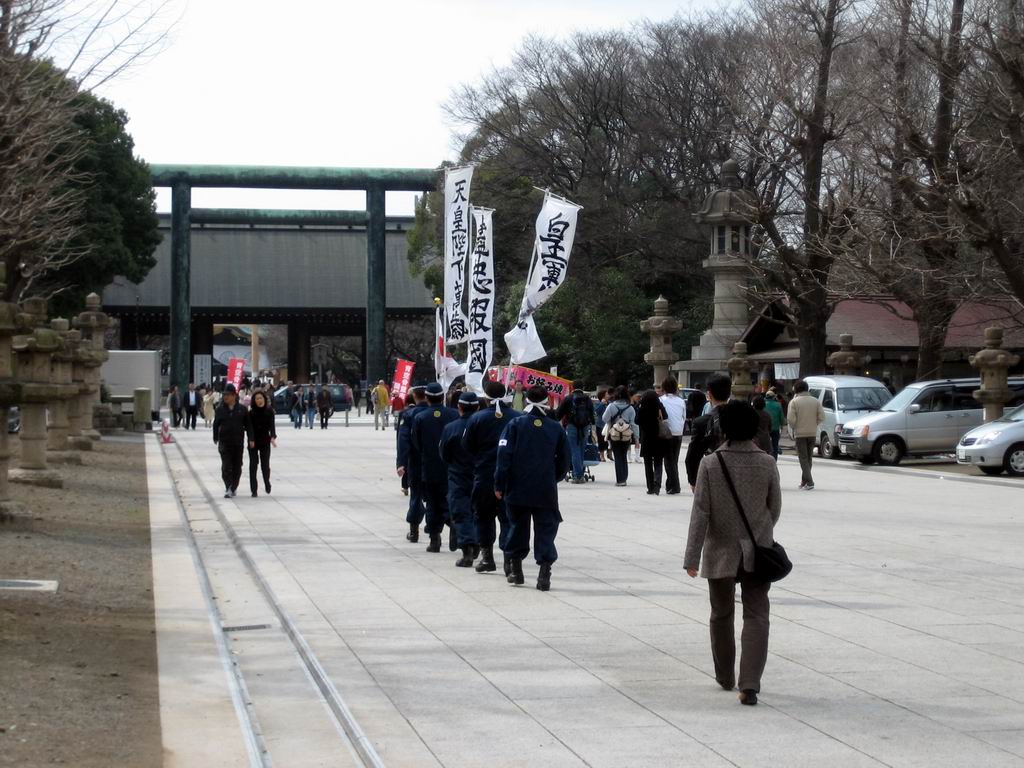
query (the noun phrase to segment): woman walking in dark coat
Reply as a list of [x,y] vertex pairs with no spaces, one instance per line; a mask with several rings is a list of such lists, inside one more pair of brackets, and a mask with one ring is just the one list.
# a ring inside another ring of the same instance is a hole
[[648,495],[660,495],[662,483],[663,459],[666,453],[667,443],[660,435],[660,425],[667,417],[667,413],[655,390],[647,390],[641,397],[635,420],[640,432],[640,453],[644,461],[647,489]]
[[257,465],[261,466],[266,494],[271,492],[270,476],[271,472],[270,463],[271,446],[276,447],[275,413],[269,405],[265,394],[260,391],[253,395],[247,416],[246,429],[248,444],[250,484],[251,494],[255,498],[258,494]]
[[710,630],[716,681],[726,690],[732,690],[735,683],[735,634],[734,619],[736,582],[741,583],[743,612],[742,650],[739,668],[740,702],[749,705],[756,704],[768,649],[769,613],[768,582],[755,581],[745,574],[754,570],[754,548],[732,496],[722,464],[725,464],[759,546],[771,546],[781,510],[781,493],[778,473],[774,459],[753,442],[759,426],[759,418],[753,407],[741,401],[730,401],[720,410],[720,426],[726,441],[716,452],[703,458],[698,471],[683,566],[691,578],[699,574],[708,580],[711,607]]

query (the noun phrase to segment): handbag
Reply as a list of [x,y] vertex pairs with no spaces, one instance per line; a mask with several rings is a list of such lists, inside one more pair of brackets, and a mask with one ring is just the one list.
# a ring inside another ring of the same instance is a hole
[[659,412],[658,416],[659,420],[658,431],[658,437],[663,440],[671,440],[673,437],[672,431],[667,422]]
[[754,572],[745,572],[741,563],[737,576],[737,582],[744,576],[754,581],[761,583],[778,581],[786,577],[792,570],[792,564],[784,548],[780,543],[773,541],[772,545],[768,547],[758,545],[721,452],[716,452],[716,456],[719,462],[736,506],[742,519],[750,539],[754,546]]

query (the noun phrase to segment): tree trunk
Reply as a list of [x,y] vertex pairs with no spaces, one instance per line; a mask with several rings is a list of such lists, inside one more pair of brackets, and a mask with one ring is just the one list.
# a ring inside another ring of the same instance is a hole
[[941,377],[946,335],[949,322],[938,326],[926,318],[916,318],[919,336],[919,345],[916,380],[921,381],[936,379]]
[[827,373],[826,361],[827,355],[827,322],[832,312],[832,308],[828,301],[824,288],[809,291],[805,300],[795,306],[796,323],[800,352],[800,378]]

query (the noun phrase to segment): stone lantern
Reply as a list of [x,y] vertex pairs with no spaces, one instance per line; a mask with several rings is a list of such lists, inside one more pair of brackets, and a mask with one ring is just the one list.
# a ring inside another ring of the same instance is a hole
[[[20,506],[10,499],[8,476],[10,456],[9,437],[7,428],[9,409],[20,403],[22,392],[20,383],[14,380],[13,375],[12,339],[19,329],[18,307],[10,302],[0,301],[0,518],[20,510]],[[6,290],[5,278],[6,266],[0,261],[0,295]]]
[[832,368],[836,375],[858,375],[865,363],[865,359],[863,355],[853,349],[853,338],[851,334],[840,334],[840,349],[830,354],[827,360],[827,365]]
[[83,396],[88,394],[88,387],[86,383],[87,369],[84,362],[92,354],[91,342],[82,338],[82,334],[77,329],[73,329],[68,332],[67,341],[70,347],[72,355],[72,372],[71,376],[74,394],[68,401],[68,444],[70,448],[81,450],[92,450],[92,440],[84,436],[85,420]]
[[712,326],[700,337],[699,344],[692,348],[691,359],[674,367],[692,374],[706,374],[724,371],[734,345],[741,337],[749,322],[749,308],[744,285],[750,276],[749,262],[754,251],[750,221],[757,206],[756,198],[741,185],[738,162],[731,159],[722,164],[720,186],[708,195],[702,207],[693,217],[699,222],[709,226],[709,255],[702,265],[714,278],[714,305]]
[[726,363],[732,380],[731,392],[733,398],[740,400],[748,400],[755,386],[751,383],[751,375],[754,365],[747,355],[747,345],[743,342],[736,342],[733,347],[732,356]]
[[654,315],[639,324],[642,331],[650,334],[651,344],[650,351],[644,355],[644,360],[653,367],[654,375],[654,387],[660,386],[669,374],[669,366],[677,360],[678,356],[674,353],[672,345],[672,336],[682,328],[682,321],[668,316],[668,309],[669,303],[662,295],[654,303]]
[[87,344],[87,354],[83,355],[82,365],[85,369],[84,385],[80,405],[82,422],[82,435],[93,440],[100,440],[100,433],[94,429],[94,410],[100,403],[100,368],[110,355],[105,348],[105,333],[111,322],[110,317],[102,311],[100,296],[91,292],[86,298],[86,310],[74,318],[74,327],[79,330]]
[[22,386],[21,429],[19,437],[21,446],[19,467],[9,473],[10,481],[61,488],[62,482],[58,474],[47,467],[47,441],[46,416],[47,404],[55,399],[57,389],[51,382],[51,355],[60,349],[61,343],[57,333],[46,326],[47,304],[44,299],[33,298],[23,301],[21,317],[23,327],[31,329],[29,333],[15,337],[13,344],[17,362],[17,374]]
[[988,422],[1002,417],[1005,403],[1009,401],[1013,395],[1007,384],[1008,370],[1020,362],[1019,356],[1001,348],[1003,340],[1003,328],[991,327],[984,330],[985,348],[969,358],[970,365],[980,370],[981,388],[973,393],[974,398],[984,405],[984,420]]
[[[68,453],[68,438],[70,426],[68,417],[69,401],[79,394],[78,386],[73,383],[72,372],[75,351],[72,344],[70,325],[68,319],[56,318],[50,321],[50,328],[57,336],[60,345],[50,356],[51,370],[50,382],[53,389],[53,398],[48,404],[47,447],[49,454],[48,460],[57,463],[70,463],[81,464],[81,456],[76,453]],[[76,330],[75,337],[79,336]]]

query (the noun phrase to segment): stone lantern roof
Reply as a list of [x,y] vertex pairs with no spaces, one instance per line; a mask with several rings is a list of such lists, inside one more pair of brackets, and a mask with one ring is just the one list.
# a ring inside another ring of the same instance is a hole
[[714,189],[706,198],[702,207],[694,216],[698,222],[712,224],[749,221],[751,213],[756,206],[756,200],[750,192],[742,187],[739,176],[739,165],[733,158],[724,162],[721,169],[721,179],[719,188]]

